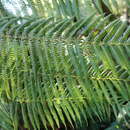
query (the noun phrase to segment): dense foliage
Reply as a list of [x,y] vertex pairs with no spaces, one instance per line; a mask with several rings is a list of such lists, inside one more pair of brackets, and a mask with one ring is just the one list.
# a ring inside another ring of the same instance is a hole
[[[77,129],[82,130],[86,129],[99,130],[103,129],[111,130],[118,129],[122,130],[130,128],[129,119],[130,81],[130,34],[129,17],[130,13],[129,9],[130,1],[126,0],[121,4],[121,0],[85,0],[55,0],[51,1],[41,0],[26,0],[17,1],[19,6],[14,6],[15,10],[14,14],[6,7],[6,3],[14,5],[13,1],[2,0],[0,5],[1,9],[0,28],[0,98],[0,125],[2,130],[21,130],[28,129],[32,130],[49,129]],[[32,13],[28,13],[30,9]]]

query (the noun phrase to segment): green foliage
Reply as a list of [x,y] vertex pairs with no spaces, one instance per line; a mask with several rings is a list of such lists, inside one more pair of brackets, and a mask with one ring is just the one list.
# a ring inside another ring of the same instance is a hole
[[129,2],[129,0],[92,0],[92,1],[99,13],[112,13],[116,15],[121,15],[127,7],[130,7]]
[[[15,38],[12,40],[8,38],[3,39],[0,47],[1,49],[0,67],[1,89],[1,107],[2,111],[1,120],[1,126],[14,129],[18,129],[20,122],[23,122],[24,127],[32,128],[36,129],[51,127],[54,129],[62,124],[67,127],[67,122],[73,126],[79,122],[80,125],[82,125],[82,120],[86,120],[86,122],[90,119],[94,120],[96,119],[102,121],[111,119],[112,110],[115,116],[116,117],[124,102],[128,101],[130,97],[129,84],[130,64],[129,60],[130,45],[125,43],[104,43],[100,42],[96,43],[91,43],[83,42],[76,40],[48,39],[42,39],[32,38],[27,40],[23,38],[20,40]],[[5,109],[6,104],[8,113],[2,119]]]
[[[17,37],[22,37],[22,36],[27,38],[27,36],[34,37],[34,34],[36,38],[44,37],[59,38],[73,39],[71,38],[82,39],[83,39],[83,41],[101,42],[99,41],[108,42],[124,42],[129,43],[130,28],[126,21],[123,22],[119,19],[114,20],[110,22],[109,20],[110,20],[111,15],[105,17],[100,15],[98,16],[93,13],[93,14],[87,17],[81,19],[76,22],[73,21],[73,18],[69,19],[65,19],[57,20],[53,17],[50,17],[47,19],[36,17],[30,18],[32,17],[23,17],[25,18],[17,17],[5,17],[1,18],[0,28],[1,26],[0,32],[1,36],[6,35],[12,37],[10,36]],[[18,24],[19,21],[22,24]]]
[[[123,16],[123,19],[125,16],[126,20],[129,16],[130,10],[129,11],[130,5],[129,0],[14,0],[10,1],[6,0],[2,0],[0,6],[4,16],[5,16],[5,11],[7,15],[12,14],[18,16],[40,16],[48,18],[48,17],[52,16],[58,18],[70,18],[75,16],[77,20],[83,16],[88,16],[86,15],[93,13],[91,12],[97,11],[97,14],[103,14],[107,15],[112,14],[116,16],[114,17],[118,17]],[[11,6],[12,8],[12,10],[8,7]]]
[[[76,129],[86,129],[104,129],[108,126],[99,125],[103,122],[109,125],[114,120],[114,122],[109,129],[118,129],[119,122],[118,119],[124,105],[130,100],[130,28],[128,19],[129,15],[129,5],[125,6],[127,13],[127,17],[125,21],[117,17],[122,15],[122,10],[119,10],[120,6],[120,2],[116,0],[107,1],[105,0],[54,0],[50,1],[42,0],[29,0],[25,1],[19,1],[20,5],[15,16],[10,15],[6,10],[7,15],[4,14],[4,10],[1,10],[3,17],[0,18],[0,125],[3,130],[22,130],[26,128],[31,130],[34,129],[52,129],[56,130],[57,128]],[[32,15],[29,16],[28,7],[32,8]],[[91,13],[87,12],[88,6]],[[0,7],[4,7],[1,3]],[[129,118],[129,110],[127,112]],[[127,4],[130,2],[126,0]]]

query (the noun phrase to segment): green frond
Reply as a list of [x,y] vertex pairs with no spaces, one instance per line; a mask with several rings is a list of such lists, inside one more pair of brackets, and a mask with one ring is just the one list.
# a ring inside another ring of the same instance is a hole
[[[16,108],[13,111],[14,114],[10,111],[12,115],[8,115],[11,119],[10,124],[6,122],[6,116],[4,117],[5,119],[1,121],[1,125],[7,123],[7,128],[17,129],[20,121],[24,122],[23,123],[24,127],[28,128],[39,129],[42,127],[47,128],[51,127],[54,129],[60,127],[60,124],[67,125],[66,123],[69,122],[73,128],[79,121],[80,125],[83,119],[87,120],[86,121],[90,119],[95,120],[95,117],[101,121],[106,119],[106,116],[110,118],[111,116],[109,112],[114,110],[115,117],[121,109],[124,102],[129,101],[130,95],[129,87],[130,77],[130,63],[128,59],[129,58],[130,46],[129,44],[113,42],[114,43],[99,43],[91,42],[93,43],[82,42],[77,40],[53,39],[45,39],[47,38],[40,39],[34,38],[24,39],[20,40],[17,36],[15,39],[5,38],[5,43],[0,45],[2,50],[0,53],[1,56],[0,61],[1,62],[0,67],[1,83],[3,87],[1,89],[1,102],[4,106],[6,103],[9,108],[8,104],[12,104],[11,105]],[[17,110],[21,111],[19,114]]]
[[[116,127],[122,120],[119,115],[124,113],[123,117],[124,119],[122,125],[124,125],[124,121],[127,128],[129,128],[128,124],[129,112],[128,108],[130,99],[130,47],[129,4],[129,0],[125,0],[121,4],[122,0],[40,0],[26,0],[8,1],[2,0],[0,4],[0,77],[0,129],[7,130],[21,130],[26,129],[30,130],[51,129],[55,130],[64,128],[67,129],[83,129],[83,125],[87,127],[84,129],[106,129],[101,127],[99,123],[106,122],[110,124],[113,121],[115,121],[110,129]],[[10,10],[7,4],[11,6],[14,10]],[[127,112],[128,117],[124,116]]]

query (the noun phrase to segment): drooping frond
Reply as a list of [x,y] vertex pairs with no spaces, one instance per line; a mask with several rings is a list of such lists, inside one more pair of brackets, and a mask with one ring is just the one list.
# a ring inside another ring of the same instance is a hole
[[[129,43],[119,43],[113,42],[109,43],[101,42],[93,43],[81,42],[77,40],[49,39],[44,38],[40,39],[28,37],[30,39],[18,38],[11,39],[8,37],[1,39],[0,52],[1,57],[0,60],[0,64],[1,92],[1,111],[6,115],[0,115],[1,123],[2,127],[17,129],[20,121],[23,122],[24,127],[28,128],[32,127],[34,129],[47,128],[52,127],[53,129],[59,127],[62,123],[65,127],[68,121],[73,127],[77,122],[81,123],[85,118],[86,122],[90,117],[93,121],[96,117],[99,120],[105,120],[111,117],[110,112],[113,110],[115,117],[125,102],[129,101],[130,95],[129,87],[130,77],[130,64],[129,60],[130,54],[130,47]],[[1,118],[4,116],[4,119]]]
[[[118,9],[120,4],[118,0],[95,0],[83,0],[31,0],[12,1],[8,2],[14,7],[16,12],[15,16],[9,15],[0,18],[0,128],[7,130],[38,129],[55,129],[64,127],[74,129],[82,127],[84,121],[88,126],[90,122],[110,122],[113,118],[118,120],[118,114],[130,100],[130,92],[129,88],[130,84],[130,27],[128,23],[128,19],[124,20],[115,18],[122,13],[114,10]],[[85,16],[88,14],[86,8],[89,1],[89,7],[94,9],[93,4],[100,14],[94,12],[96,11],[91,11],[90,15]],[[129,10],[129,6],[127,6],[127,12]],[[126,109],[126,114],[130,111]],[[113,20],[113,14],[116,15]],[[126,0],[128,4],[130,2]],[[15,6],[14,2],[17,3]]]
[[99,41],[108,42],[129,42],[130,28],[126,21],[122,22],[119,18],[111,22],[109,20],[111,16],[111,15],[104,17],[100,15],[99,16],[95,16],[95,14],[93,14],[89,16],[81,19],[76,22],[73,22],[73,18],[69,19],[64,19],[58,20],[54,19],[56,18],[50,17],[47,19],[35,17],[33,18],[27,17],[23,18],[19,17],[4,17],[0,19],[0,28],[1,26],[0,32],[1,36],[3,35],[7,35],[11,37],[25,37],[27,38],[28,36],[33,37],[38,37],[36,38],[45,37],[58,38],[58,37],[70,39],[68,38],[76,38],[83,39],[86,41],[101,42]]

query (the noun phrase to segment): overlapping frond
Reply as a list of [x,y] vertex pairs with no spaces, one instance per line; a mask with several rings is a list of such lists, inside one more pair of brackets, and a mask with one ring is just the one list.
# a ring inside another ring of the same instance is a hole
[[110,15],[106,17],[101,16],[97,16],[93,14],[89,16],[81,19],[76,22],[72,21],[74,20],[73,18],[69,19],[65,19],[57,20],[51,16],[47,19],[35,17],[33,18],[24,17],[26,18],[16,17],[4,17],[0,19],[0,28],[1,26],[0,33],[2,35],[7,35],[15,37],[16,36],[23,37],[34,36],[38,38],[46,36],[47,37],[55,38],[59,37],[64,38],[76,38],[83,39],[86,41],[90,41],[97,42],[101,41],[106,42],[129,42],[130,28],[126,21],[122,22],[119,18],[111,22],[109,20],[111,16],[112,15]]
[[[30,125],[34,129],[46,128],[52,127],[53,129],[58,128],[62,123],[65,127],[68,121],[73,128],[77,122],[81,123],[83,118],[87,121],[90,117],[93,121],[95,117],[99,120],[105,120],[111,117],[110,111],[114,111],[115,117],[124,103],[129,101],[130,95],[129,87],[130,77],[130,64],[129,60],[130,54],[130,47],[129,43],[119,43],[113,42],[109,43],[103,42],[91,43],[83,42],[76,40],[52,39],[39,39],[35,37],[27,39],[16,37],[13,40],[6,36],[5,39],[1,39],[0,66],[1,90],[1,109],[4,113],[6,104],[7,113],[0,125],[8,128],[18,129],[19,125],[19,122],[23,122],[23,126],[30,129]],[[3,115],[0,115],[2,120]],[[7,126],[3,125],[7,123]]]
[[[124,104],[130,101],[130,92],[129,88],[130,84],[130,28],[127,21],[122,22],[119,18],[111,21],[111,14],[105,16],[103,11],[101,16],[94,13],[84,18],[79,7],[79,3],[85,6],[85,1],[80,3],[78,0],[53,0],[52,3],[50,1],[32,0],[27,0],[26,7],[30,6],[33,11],[34,17],[23,16],[19,15],[20,17],[9,16],[0,18],[0,98],[0,126],[6,130],[15,130],[28,128],[29,129],[53,129],[70,126],[71,129],[82,126],[83,120],[89,123],[89,120],[96,121],[110,121],[112,117],[116,118],[118,113],[120,112]],[[107,5],[110,1],[103,1],[105,5],[111,8],[112,7]],[[100,0],[96,8],[100,8]],[[116,7],[116,0],[112,8]],[[28,12],[25,8],[25,15]]]

